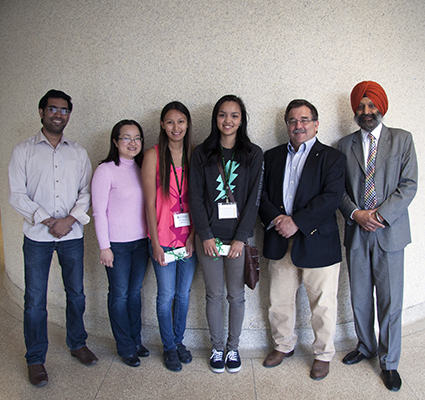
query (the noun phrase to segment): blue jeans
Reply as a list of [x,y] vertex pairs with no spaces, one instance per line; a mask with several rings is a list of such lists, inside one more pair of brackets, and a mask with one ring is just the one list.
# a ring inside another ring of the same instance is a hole
[[[182,343],[184,334],[186,327],[186,320],[189,306],[190,290],[197,262],[196,254],[194,253],[191,258],[186,258],[185,261],[177,261],[169,263],[165,266],[161,266],[156,262],[152,256],[153,251],[151,243],[149,241],[149,249],[157,281],[157,315],[162,343],[163,341],[164,352],[176,348],[176,344]],[[162,247],[166,251],[173,249],[169,247]]]
[[84,326],[83,317],[85,309],[85,296],[83,290],[83,269],[84,243],[83,238],[57,242],[39,242],[31,240],[24,236],[23,251],[24,255],[25,279],[24,333],[27,352],[25,356],[29,365],[44,363],[48,346],[47,327],[47,309],[46,311],[48,278],[53,252],[56,250],[62,271],[62,278],[66,294],[66,327],[67,333],[66,342],[70,350],[76,350],[84,346],[87,336]]
[[108,303],[108,309],[111,326],[116,343],[118,355],[122,357],[129,356],[136,353],[136,346],[141,345],[141,295],[140,293],[147,266],[148,258],[148,238],[129,242],[118,243],[116,242],[111,243],[111,249],[114,255],[113,269],[105,266],[109,282]]

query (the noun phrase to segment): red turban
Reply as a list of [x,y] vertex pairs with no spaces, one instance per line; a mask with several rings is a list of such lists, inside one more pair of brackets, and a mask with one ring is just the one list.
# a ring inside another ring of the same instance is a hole
[[365,96],[369,98],[383,115],[385,115],[388,109],[388,99],[386,94],[384,90],[378,83],[371,81],[364,81],[357,84],[353,89],[351,93],[351,105],[355,114],[361,101],[361,99]]

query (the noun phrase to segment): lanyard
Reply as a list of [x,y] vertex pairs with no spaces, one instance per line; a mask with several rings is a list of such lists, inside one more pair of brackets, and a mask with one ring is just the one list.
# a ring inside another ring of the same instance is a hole
[[182,167],[181,182],[180,186],[179,183],[178,178],[175,166],[173,160],[172,156],[171,158],[171,162],[173,169],[177,186],[178,191],[179,195],[180,211],[181,212],[183,212],[182,196],[182,192],[184,177],[184,162],[185,154],[184,149],[183,147],[182,162]]
[[226,188],[226,201],[228,204],[229,200],[228,192],[230,189],[229,185],[231,170],[231,166],[233,162],[235,152],[233,149],[231,160],[231,162],[228,169],[226,171],[225,161],[223,152],[223,148],[220,144],[222,153],[222,159],[224,172],[224,176]]

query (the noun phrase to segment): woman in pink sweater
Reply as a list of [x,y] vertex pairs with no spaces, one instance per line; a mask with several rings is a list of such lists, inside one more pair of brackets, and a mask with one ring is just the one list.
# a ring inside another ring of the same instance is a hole
[[111,133],[109,154],[101,163],[94,174],[92,182],[92,201],[96,232],[100,248],[100,262],[105,266],[109,282],[108,303],[109,317],[118,352],[126,364],[133,367],[140,366],[140,357],[147,357],[150,353],[141,343],[141,289],[148,262],[148,250],[147,227],[140,169],[143,158],[143,132],[141,126],[134,120],[123,120],[116,124]]

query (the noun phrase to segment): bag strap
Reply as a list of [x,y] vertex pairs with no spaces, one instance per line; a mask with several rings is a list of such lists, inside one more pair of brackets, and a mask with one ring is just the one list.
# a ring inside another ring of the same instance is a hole
[[[236,203],[234,196],[229,186],[226,181],[225,176],[222,165],[217,160],[217,166],[221,175],[223,181],[227,188],[228,196],[230,198],[231,202]],[[239,219],[239,214],[238,217]]]

